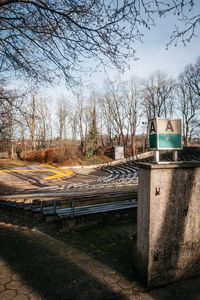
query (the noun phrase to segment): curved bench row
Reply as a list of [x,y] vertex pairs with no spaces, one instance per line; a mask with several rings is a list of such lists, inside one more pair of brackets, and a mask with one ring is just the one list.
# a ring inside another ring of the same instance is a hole
[[138,181],[138,169],[134,164],[128,163],[130,164],[125,164],[110,166],[103,167],[100,169],[108,173],[108,175],[101,177],[100,176],[97,180],[85,183],[75,184],[70,184],[65,188],[68,189],[81,189],[85,188],[85,189],[94,187],[109,186],[120,184],[133,184],[137,185]]

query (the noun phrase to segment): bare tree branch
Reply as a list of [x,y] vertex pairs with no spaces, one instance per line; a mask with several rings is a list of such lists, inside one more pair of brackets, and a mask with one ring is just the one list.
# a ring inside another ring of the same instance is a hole
[[93,58],[97,64],[100,62],[106,65],[111,63],[123,71],[129,58],[135,58],[135,40],[141,41],[143,37],[142,29],[146,28],[149,29],[155,24],[155,18],[164,16],[170,13],[174,13],[182,27],[177,27],[173,33],[169,44],[176,43],[181,40],[185,43],[189,42],[192,38],[198,34],[200,14],[195,12],[195,4],[198,5],[198,1],[186,0],[163,1],[153,0],[121,0],[123,1],[110,0],[106,1],[102,0],[63,0],[59,1],[47,0],[0,0],[0,71],[4,71],[4,77],[6,71],[13,71],[17,74],[22,74],[37,80],[51,81],[56,77],[64,75],[69,85],[73,82],[74,73],[82,68],[81,64],[82,60]]

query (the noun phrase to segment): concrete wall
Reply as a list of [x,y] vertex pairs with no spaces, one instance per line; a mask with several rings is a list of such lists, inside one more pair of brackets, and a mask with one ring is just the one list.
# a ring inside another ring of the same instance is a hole
[[191,277],[200,274],[200,164],[195,163],[169,164],[159,164],[140,164],[139,177],[138,208],[137,257],[137,261],[138,269],[143,278],[149,286],[153,286],[165,284],[181,279]]
[[114,149],[114,154],[115,160],[125,159],[124,158],[124,147],[120,146],[115,146]]

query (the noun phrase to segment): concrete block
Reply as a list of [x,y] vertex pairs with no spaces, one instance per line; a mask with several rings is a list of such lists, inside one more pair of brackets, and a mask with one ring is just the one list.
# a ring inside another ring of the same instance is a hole
[[161,164],[145,163],[139,165],[139,179],[137,229],[137,268],[140,274],[148,286],[158,286],[182,279],[189,278],[200,274],[200,163],[183,163]]
[[116,146],[114,147],[115,153],[114,151],[115,156],[115,160],[124,159],[124,147],[120,146]]

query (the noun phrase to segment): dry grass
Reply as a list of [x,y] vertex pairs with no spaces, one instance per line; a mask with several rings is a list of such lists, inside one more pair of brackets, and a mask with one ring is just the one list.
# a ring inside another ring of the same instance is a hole
[[85,157],[82,162],[83,165],[92,165],[105,163],[113,160],[107,157],[102,155],[103,156],[98,155],[94,155],[91,157]]
[[[33,163],[32,163],[28,161],[24,161],[17,159],[0,159],[0,169],[8,169],[17,167],[21,167],[29,165]],[[36,163],[34,162],[35,165],[36,164],[38,163]]]

